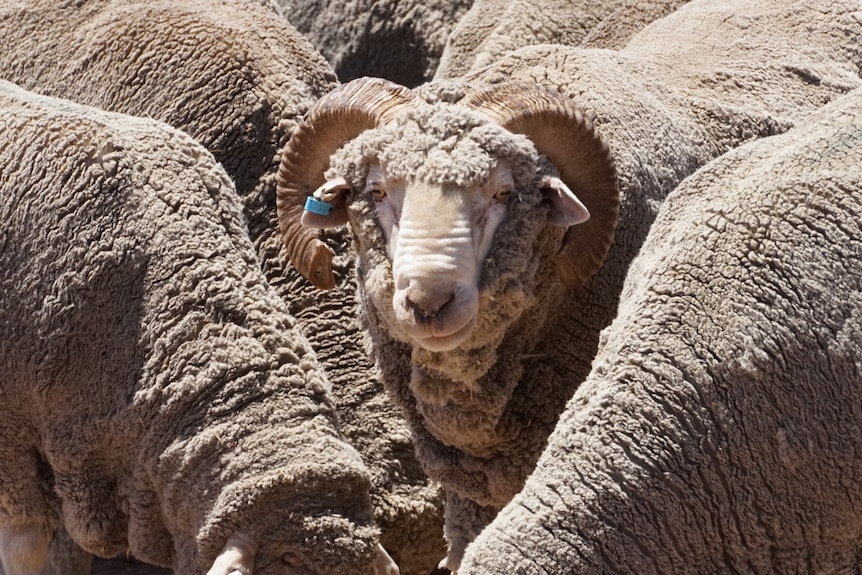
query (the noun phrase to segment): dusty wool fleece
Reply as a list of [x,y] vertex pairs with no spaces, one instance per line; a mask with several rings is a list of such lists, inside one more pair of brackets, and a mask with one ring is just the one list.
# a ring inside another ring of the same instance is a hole
[[627,4],[627,0],[603,0],[596,2],[577,2],[570,0],[475,0],[448,36],[434,79],[457,78],[493,63],[509,52],[525,46],[543,44],[555,44],[576,46],[606,17],[621,9]]
[[32,95],[2,82],[0,117],[3,126],[0,219],[0,292],[0,363],[5,374],[0,392],[5,415],[0,421],[0,523],[45,516],[62,523],[79,545],[102,557],[130,552],[142,560],[188,574],[205,573],[231,533],[242,529],[258,544],[256,573],[279,573],[284,544],[301,553],[314,573],[366,573],[378,540],[371,509],[369,474],[356,451],[340,439],[329,387],[317,360],[278,296],[267,285],[249,241],[231,182],[209,153],[185,134],[153,121],[122,116]]
[[593,48],[604,48],[618,50],[624,47],[643,29],[653,22],[670,14],[688,2],[690,0],[627,0],[612,12],[605,17],[584,36],[579,46]]
[[689,178],[669,196],[631,270],[620,303],[620,314],[606,331],[591,374],[575,394],[527,485],[473,543],[459,574],[517,573],[527,575],[563,573],[602,574],[851,573],[857,570],[862,529],[862,407],[859,400],[862,335],[862,88],[830,103],[786,134],[748,144],[717,159]]
[[330,62],[342,82],[365,76],[383,77],[409,87],[431,80],[450,32],[469,8],[474,0],[349,0],[338,2],[323,0],[275,0],[287,18]]
[[372,475],[375,518],[381,529],[381,541],[405,575],[424,575],[445,551],[442,538],[443,504],[439,486],[429,481],[416,460],[410,434],[398,409],[387,397],[365,348],[365,339],[356,318],[354,262],[349,234],[344,229],[328,231],[327,240],[336,253],[334,262],[337,290],[318,291],[288,264],[278,229],[275,204],[275,179],[281,152],[294,126],[316,100],[338,85],[335,74],[321,55],[289,23],[258,0],[89,0],[85,3],[32,0],[26,3],[0,3],[0,32],[10,49],[0,51],[0,76],[44,94],[64,97],[103,109],[159,119],[190,134],[215,155],[233,181],[242,202],[248,231],[267,279],[283,299],[320,360],[332,387],[343,436],[359,450]]
[[[596,350],[600,331],[610,323],[628,266],[638,251],[665,196],[698,167],[747,140],[782,133],[832,99],[860,86],[862,19],[858,18],[858,3],[828,0],[797,7],[770,0],[754,3],[695,0],[645,29],[620,52],[552,46],[528,47],[465,79],[472,82],[536,81],[562,91],[585,108],[611,146],[620,176],[621,210],[616,236],[604,265],[588,285],[567,295],[556,309],[533,349],[542,358],[526,357],[524,371],[533,379],[547,377],[558,378],[553,394],[570,393],[587,374]],[[537,396],[518,399],[534,403],[545,418],[556,417],[538,407],[544,398]],[[709,42],[702,41],[710,30]]]

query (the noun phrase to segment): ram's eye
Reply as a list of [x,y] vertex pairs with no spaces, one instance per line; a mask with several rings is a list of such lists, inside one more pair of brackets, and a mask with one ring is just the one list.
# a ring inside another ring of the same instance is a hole
[[503,188],[494,193],[493,199],[498,202],[503,203],[507,202],[513,191],[509,188]]
[[368,188],[368,192],[371,197],[374,201],[379,203],[385,199],[387,195],[385,191],[381,188],[377,186],[373,186]]

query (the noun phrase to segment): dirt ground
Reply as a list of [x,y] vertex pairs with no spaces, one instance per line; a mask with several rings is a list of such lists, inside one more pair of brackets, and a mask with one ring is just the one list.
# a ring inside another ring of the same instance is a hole
[[[107,560],[95,558],[94,561],[91,575],[172,575],[172,570],[164,569],[124,560]],[[427,575],[449,575],[450,572],[444,569],[435,569]],[[0,575],[2,575],[2,570],[0,570]]]
[[94,560],[91,575],[172,575],[171,570],[146,565],[131,561],[121,560],[107,560],[95,558]]

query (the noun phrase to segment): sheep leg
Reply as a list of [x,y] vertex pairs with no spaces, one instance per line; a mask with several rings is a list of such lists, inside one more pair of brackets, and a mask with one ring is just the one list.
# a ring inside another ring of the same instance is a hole
[[14,525],[0,526],[0,557],[5,575],[49,575],[47,561],[52,535],[52,531],[46,518],[33,519]]
[[54,532],[49,551],[46,575],[88,575],[91,571],[93,556],[80,547],[69,535],[61,525]]

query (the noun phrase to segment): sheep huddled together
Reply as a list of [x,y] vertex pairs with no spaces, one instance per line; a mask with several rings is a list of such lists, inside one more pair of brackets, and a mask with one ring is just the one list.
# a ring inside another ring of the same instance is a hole
[[695,0],[648,26],[619,51],[552,45],[526,46],[461,79],[436,81],[411,90],[389,82],[364,78],[344,85],[318,102],[288,144],[283,157],[279,185],[280,224],[293,262],[308,276],[326,284],[328,250],[316,228],[350,223],[357,251],[362,310],[385,385],[409,421],[418,455],[428,473],[446,487],[447,566],[455,570],[467,545],[524,485],[570,396],[588,374],[601,332],[612,320],[627,271],[666,195],[702,165],[747,141],[784,132],[829,101],[861,85],[858,3],[833,0],[791,6],[782,1],[736,2]]
[[270,573],[393,574],[398,570],[379,545],[370,496],[371,477],[358,452],[341,437],[327,379],[307,341],[259,268],[231,180],[208,152],[187,135],[155,121],[111,113],[29,93],[6,82],[0,84],[0,214],[5,225],[0,229],[0,329],[0,363],[5,371],[0,397],[5,413],[0,425],[0,560],[7,575],[56,572],[71,575],[89,573],[88,560],[55,553],[46,566],[53,532],[62,530],[88,553],[108,556],[131,553],[142,560],[186,574]]
[[[858,230],[847,223],[858,177],[836,169],[854,163],[862,64],[862,18],[856,0],[819,0],[791,5],[783,0],[614,0],[599,3],[515,2],[354,2],[341,7],[314,0],[97,0],[61,3],[34,0],[0,6],[0,76],[40,95],[0,84],[2,215],[0,269],[1,364],[8,375],[0,400],[12,415],[1,424],[0,558],[7,574],[88,572],[89,556],[125,553],[190,574],[349,573],[424,575],[444,555],[447,568],[465,573],[534,572],[734,571],[745,565],[793,571],[807,553],[809,568],[843,569],[855,555],[856,520],[833,513],[835,501],[854,509],[855,490],[837,488],[855,469],[856,434],[843,443],[809,428],[827,410],[855,430],[852,394],[857,269],[840,274],[837,253],[855,261]],[[436,79],[413,88],[380,77],[338,82],[370,68],[413,85],[429,78],[451,28]],[[799,506],[779,506],[776,487],[787,469],[800,474],[782,485]],[[829,313],[826,283],[845,286],[850,295]],[[823,527],[824,552],[807,533],[780,526],[801,515],[800,531]],[[812,401],[770,402],[773,386]],[[785,256],[801,243],[807,247],[798,267]],[[836,364],[821,370],[813,350]],[[775,193],[798,199],[776,206]],[[807,352],[790,358],[784,344]]]

